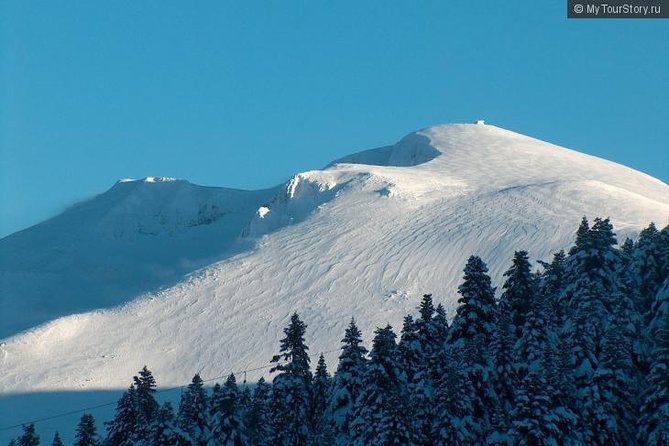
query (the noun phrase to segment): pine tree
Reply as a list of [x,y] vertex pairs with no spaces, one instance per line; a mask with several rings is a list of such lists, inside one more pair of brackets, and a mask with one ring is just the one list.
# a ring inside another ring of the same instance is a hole
[[581,224],[577,233],[577,243],[570,251],[570,255],[567,260],[566,277],[568,284],[563,291],[563,299],[569,302],[569,313],[566,317],[562,331],[569,344],[569,362],[574,383],[575,399],[573,407],[579,421],[578,430],[583,442],[590,444],[607,444],[608,440],[605,426],[608,422],[608,416],[603,409],[605,403],[600,372],[602,344],[607,329],[613,318],[613,313],[620,299],[620,255],[612,246],[617,242],[609,220],[596,218],[591,229],[587,230],[587,221]]
[[84,414],[81,418],[75,434],[75,446],[98,446],[100,442],[97,435],[97,430],[94,417],[90,414]]
[[468,374],[468,382],[474,386],[474,393],[471,400],[474,412],[474,417],[482,421],[481,426],[486,429],[494,408],[498,404],[495,393],[487,384],[491,381],[488,354],[489,348],[495,328],[496,318],[496,304],[490,278],[487,274],[487,266],[479,257],[471,256],[465,266],[463,283],[458,288],[461,298],[457,301],[461,304],[456,311],[456,315],[449,329],[448,343],[450,355],[465,367],[463,372]]
[[514,255],[512,267],[503,274],[507,278],[503,286],[503,292],[500,298],[499,306],[501,311],[507,313],[514,329],[515,340],[521,337],[526,318],[536,294],[534,279],[531,272],[531,267],[526,251],[516,251]]
[[641,444],[669,446],[669,312],[663,314],[663,318],[654,333],[655,343],[652,366],[647,379],[648,385],[647,389],[644,393],[640,411],[638,439]]
[[[465,266],[463,282],[458,289],[461,296],[458,302],[460,304],[456,311],[456,315],[450,327],[448,342],[455,347],[463,349],[468,348],[467,341],[473,340],[478,337],[482,338],[483,343],[482,347],[487,348],[495,327],[495,307],[494,290],[491,285],[491,281],[487,273],[487,266],[479,257],[471,256]],[[484,361],[482,349],[476,358],[481,365]]]
[[249,444],[253,446],[269,446],[272,435],[272,420],[270,411],[271,397],[271,388],[265,381],[261,376],[254,390],[250,409],[247,415],[246,422],[248,433]]
[[136,405],[136,389],[133,383],[126,392],[121,397],[117,403],[115,415],[111,421],[104,423],[107,427],[107,443],[112,446],[129,446],[134,445],[137,439],[138,424],[138,417]]
[[150,427],[148,439],[143,444],[143,446],[184,446],[188,444],[186,438],[180,434],[180,429],[178,428],[173,408],[171,402],[165,402],[158,410],[155,420]]
[[461,445],[466,446],[475,444],[477,438],[481,438],[483,430],[479,419],[474,416],[473,398],[474,390],[465,366],[452,356],[444,361],[444,366],[436,395],[436,412],[440,416],[436,418],[434,428],[436,432],[435,446],[442,446]]
[[240,396],[236,381],[234,374],[228,376],[223,388],[217,384],[211,398],[211,411],[212,439],[216,445],[229,446],[241,446],[247,444],[246,427],[244,421],[242,410],[239,403]]
[[531,369],[523,381],[516,394],[515,407],[511,414],[512,422],[510,433],[514,440],[513,444],[531,446],[538,445],[555,446],[559,445],[558,439],[561,435],[560,430],[550,412],[550,399],[546,391],[546,382],[540,370]]
[[659,241],[660,241],[659,232],[652,222],[649,226],[641,231],[635,247],[632,261],[630,267],[636,280],[636,285],[639,294],[638,309],[640,313],[646,317],[647,322],[650,317],[651,307],[656,294],[664,278],[663,270],[662,250]]
[[313,444],[323,445],[330,444],[334,441],[334,432],[331,425],[328,420],[326,414],[327,404],[330,399],[330,395],[332,384],[332,380],[328,372],[323,354],[320,354],[314,377],[312,388],[312,426],[314,437]]
[[[398,347],[399,351],[399,359],[402,369],[407,376],[408,382],[413,382],[414,376],[419,372],[420,364],[423,359],[423,348],[419,339],[418,328],[411,315],[406,315],[404,319],[399,343]],[[420,325],[426,325],[422,323]]]
[[209,399],[201,378],[199,374],[196,374],[181,397],[178,416],[178,425],[186,438],[194,446],[202,446],[207,444],[211,437],[211,430],[208,412]]
[[343,339],[337,370],[333,378],[332,390],[326,414],[333,424],[335,433],[335,441],[338,446],[350,445],[350,425],[353,419],[353,406],[362,389],[367,350],[362,345],[361,333],[352,318]]
[[18,446],[39,446],[40,442],[40,439],[36,432],[34,424],[30,423],[22,426],[23,432],[21,436],[19,437],[17,442]]
[[595,375],[595,379],[599,386],[603,405],[599,409],[606,424],[602,426],[598,434],[600,443],[632,445],[635,441],[637,410],[637,403],[633,393],[636,386],[632,377],[633,368],[632,359],[632,340],[625,335],[624,327],[626,315],[618,312],[616,319],[608,328],[602,343],[601,364]]
[[149,435],[149,429],[156,417],[159,409],[159,405],[154,396],[156,385],[155,379],[150,371],[144,366],[137,376],[133,376],[133,381],[136,391],[136,399],[137,421],[138,426],[137,437],[140,441],[147,439]]
[[562,429],[569,424],[570,414],[560,403],[558,390],[552,386],[552,374],[550,368],[556,359],[553,354],[555,347],[552,343],[551,327],[545,315],[550,309],[549,303],[534,301],[529,308],[521,337],[516,344],[516,373],[519,385],[514,395],[514,407],[510,414],[511,422],[509,433],[514,440],[514,444],[525,445],[553,445],[564,444],[565,433]]
[[445,308],[441,303],[436,306],[435,315],[433,319],[436,329],[436,337],[435,342],[441,351],[444,347],[445,343],[447,339],[449,327]]
[[58,431],[56,431],[52,442],[52,446],[64,446],[60,435]]
[[281,446],[297,446],[306,445],[311,435],[310,417],[311,411],[310,396],[312,376],[309,367],[310,360],[307,352],[308,348],[305,343],[304,338],[306,326],[299,318],[298,313],[293,313],[289,326],[284,329],[285,337],[281,340],[280,353],[273,358],[271,362],[277,362],[281,359],[287,362],[278,364],[270,370],[281,372],[273,379],[273,424],[274,444]]
[[399,354],[398,347],[395,341],[396,336],[391,325],[376,330],[369,361],[366,367],[363,378],[363,387],[355,403],[354,410],[355,417],[351,426],[351,444],[362,446],[370,445],[411,444],[410,427],[408,418],[404,409],[408,401],[406,389],[406,376],[401,369],[399,362]]
[[[411,428],[414,435],[414,442],[419,445],[430,445],[434,443],[438,434],[435,426],[437,414],[435,410],[436,400],[436,391],[443,367],[442,363],[446,337],[448,332],[448,324],[446,320],[445,310],[441,304],[435,309],[431,294],[425,294],[418,309],[420,316],[413,326],[413,334],[410,334],[406,317],[399,346],[403,359],[403,366],[408,378],[408,388],[411,406],[415,409],[411,412]],[[411,354],[414,359],[406,360]]]
[[510,413],[515,404],[515,393],[519,385],[517,378],[517,372],[514,361],[515,333],[508,312],[501,306],[498,310],[497,328],[493,335],[490,347],[490,355],[491,385],[497,396],[498,405],[493,411],[491,421],[491,430],[488,437],[488,444],[504,444],[510,425]]

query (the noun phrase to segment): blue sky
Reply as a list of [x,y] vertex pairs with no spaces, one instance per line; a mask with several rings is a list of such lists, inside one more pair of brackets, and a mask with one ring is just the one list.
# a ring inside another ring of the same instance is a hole
[[410,131],[433,124],[472,121],[481,117],[494,124],[634,167],[669,183],[669,56],[669,20],[566,20],[566,1],[399,1],[273,2],[183,1],[67,2],[6,0],[0,4],[0,237],[56,214],[74,202],[107,190],[120,177],[170,176],[184,178],[198,184],[257,189],[274,185],[300,171],[321,167],[333,159],[358,150],[392,143]]

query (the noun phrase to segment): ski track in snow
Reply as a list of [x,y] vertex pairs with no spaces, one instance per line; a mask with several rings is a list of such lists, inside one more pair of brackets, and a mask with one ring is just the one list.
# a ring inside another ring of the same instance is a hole
[[[326,168],[297,175],[287,185],[265,191],[250,192],[194,186],[180,180],[118,183],[112,190],[45,223],[0,241],[0,255],[21,252],[15,264],[3,260],[3,294],[12,286],[25,292],[25,305],[43,305],[45,292],[56,280],[60,287],[48,298],[54,314],[77,312],[66,291],[85,273],[86,259],[63,258],[65,269],[55,270],[53,257],[34,254],[45,244],[65,254],[92,251],[86,245],[102,237],[101,247],[124,255],[122,265],[116,255],[93,262],[101,269],[115,267],[113,293],[106,292],[96,269],[91,282],[82,284],[85,296],[73,294],[72,299],[89,309],[111,305],[109,309],[66,315],[4,340],[0,356],[0,392],[6,395],[25,392],[68,390],[123,389],[145,363],[154,373],[160,386],[182,385],[201,369],[204,379],[267,364],[276,351],[291,313],[297,311],[307,324],[307,341],[311,353],[336,349],[352,315],[369,342],[375,327],[390,323],[398,332],[404,315],[415,310],[423,293],[432,293],[452,317],[458,301],[457,289],[466,259],[473,253],[487,262],[495,285],[500,288],[514,250],[527,249],[532,260],[549,260],[553,252],[569,247],[581,217],[611,217],[620,242],[654,220],[661,227],[669,222],[669,186],[632,169],[488,125],[448,125],[429,128],[408,136],[396,145],[352,155]],[[142,288],[142,279],[148,264],[165,270],[165,287],[158,290],[160,275]],[[7,303],[14,296],[3,295],[4,322],[25,308]],[[94,231],[72,239],[70,225],[94,224]],[[250,382],[269,374],[267,369],[247,374]],[[331,369],[336,365],[337,351],[325,355]],[[97,301],[90,294],[100,287],[105,297]],[[0,398],[0,413],[10,413]],[[75,399],[66,409],[77,408]],[[153,258],[144,251],[155,249]]]

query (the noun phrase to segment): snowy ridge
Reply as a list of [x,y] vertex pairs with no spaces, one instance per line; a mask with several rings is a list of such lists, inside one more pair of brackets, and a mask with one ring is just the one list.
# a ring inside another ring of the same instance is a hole
[[[40,390],[125,388],[129,378],[146,363],[163,386],[183,384],[200,368],[205,378],[226,370],[241,370],[265,364],[277,349],[282,330],[294,310],[308,323],[307,340],[312,352],[335,349],[351,316],[355,316],[367,340],[376,326],[390,323],[398,329],[403,315],[414,310],[422,294],[430,291],[453,315],[463,265],[470,254],[480,255],[488,264],[495,285],[501,285],[501,274],[508,268],[514,250],[527,249],[533,262],[570,246],[582,215],[611,217],[620,241],[654,221],[661,227],[669,222],[669,185],[632,169],[492,126],[463,124],[431,127],[407,136],[398,144],[345,157],[323,169],[300,173],[278,188],[254,192],[198,187],[182,180],[163,182],[121,182],[109,191],[49,221],[0,241],[2,289],[25,297],[20,305],[2,291],[3,327],[6,335],[31,325],[28,321],[13,328],[11,318],[28,308],[45,312],[40,322],[85,309],[120,306],[63,317],[6,339],[0,354],[0,392],[10,393]],[[56,286],[47,300],[44,290]],[[326,358],[333,365],[336,352]],[[262,372],[247,377],[256,381]]]

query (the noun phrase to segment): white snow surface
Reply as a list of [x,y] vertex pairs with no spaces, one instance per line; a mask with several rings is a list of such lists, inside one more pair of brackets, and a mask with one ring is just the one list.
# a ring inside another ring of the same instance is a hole
[[[453,316],[464,262],[473,253],[487,261],[495,284],[500,287],[514,250],[527,249],[532,259],[549,260],[553,252],[570,247],[582,215],[611,217],[620,241],[653,221],[661,227],[669,222],[669,185],[627,167],[489,125],[455,124],[432,127],[410,134],[395,145],[349,155],[322,169],[301,173],[282,186],[258,192],[196,186],[185,181],[160,178],[119,182],[110,190],[46,222],[0,240],[0,335],[6,336],[0,347],[0,394],[126,388],[132,376],[146,363],[162,387],[187,383],[195,372],[211,377],[265,365],[276,352],[289,316],[296,310],[307,323],[307,341],[312,353],[337,349],[350,318],[354,316],[368,341],[375,327],[391,323],[399,332],[403,315],[414,311],[423,293],[431,293]],[[78,408],[75,397],[53,411]],[[250,382],[269,372],[265,369],[247,374]],[[0,398],[0,414],[10,412],[7,401]],[[333,369],[338,351],[325,355]]]

